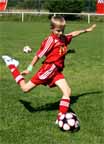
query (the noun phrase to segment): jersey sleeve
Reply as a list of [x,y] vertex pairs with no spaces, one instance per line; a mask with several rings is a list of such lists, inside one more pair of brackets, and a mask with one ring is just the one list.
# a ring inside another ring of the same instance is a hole
[[36,55],[40,58],[46,55],[52,48],[54,44],[54,40],[52,36],[50,36],[45,40],[43,41],[40,48],[36,53]]
[[69,44],[70,43],[72,39],[72,35],[68,34],[66,34],[67,44]]

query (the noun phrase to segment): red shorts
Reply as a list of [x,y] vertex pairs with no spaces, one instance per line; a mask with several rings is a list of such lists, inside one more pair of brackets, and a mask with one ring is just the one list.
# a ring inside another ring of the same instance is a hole
[[41,84],[44,85],[50,85],[48,86],[52,87],[56,86],[55,83],[57,80],[65,78],[64,77],[64,75],[60,72],[56,66],[57,65],[51,64],[43,64],[42,66],[36,74],[31,78],[31,82],[37,85]]

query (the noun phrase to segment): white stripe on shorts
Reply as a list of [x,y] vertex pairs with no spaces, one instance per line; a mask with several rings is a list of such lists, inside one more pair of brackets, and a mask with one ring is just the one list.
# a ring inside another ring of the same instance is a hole
[[43,74],[39,76],[39,79],[43,80],[47,78],[54,70],[54,69],[57,67],[53,64],[49,70],[48,68],[47,72],[46,70],[44,74],[43,72]]

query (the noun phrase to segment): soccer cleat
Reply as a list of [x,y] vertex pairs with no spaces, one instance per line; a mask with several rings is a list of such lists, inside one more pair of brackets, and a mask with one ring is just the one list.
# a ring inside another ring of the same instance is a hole
[[62,114],[61,111],[59,114],[58,112],[57,120],[56,118],[55,124],[58,125],[60,118]]
[[10,65],[15,65],[17,67],[19,65],[19,61],[16,60],[6,55],[3,55],[2,58],[8,67]]
[[55,122],[55,123],[57,126],[59,122],[58,118]]

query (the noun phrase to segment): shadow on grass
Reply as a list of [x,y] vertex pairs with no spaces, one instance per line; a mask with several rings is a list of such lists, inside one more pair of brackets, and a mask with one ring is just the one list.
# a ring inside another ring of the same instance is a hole
[[[31,106],[31,103],[27,101],[21,100],[19,100],[21,104],[23,104],[26,109],[30,112],[32,113],[35,112],[44,111],[57,110],[59,106],[59,102],[61,101],[59,101],[52,103],[48,103],[44,105],[42,105],[38,107],[34,108],[36,107]],[[103,91],[96,91],[94,92],[88,92],[80,94],[75,96],[71,96],[71,105],[77,102],[80,97],[91,95],[103,93]],[[71,109],[69,110],[73,112],[73,110]]]

